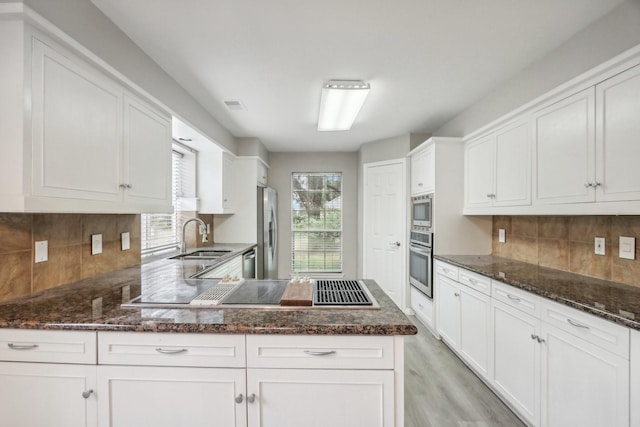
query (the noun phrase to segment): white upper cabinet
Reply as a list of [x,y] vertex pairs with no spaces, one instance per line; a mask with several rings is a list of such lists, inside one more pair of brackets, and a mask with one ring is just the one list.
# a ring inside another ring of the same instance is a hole
[[428,146],[423,150],[416,153],[411,156],[411,195],[413,196],[430,193],[433,193],[435,189],[435,145],[432,144]]
[[207,151],[199,151],[197,159],[197,190],[199,201],[198,212],[209,214],[229,214],[234,213],[234,190],[235,186],[234,182],[235,178],[234,173],[234,157],[218,148],[214,148]]
[[257,184],[260,186],[267,186],[268,182],[268,169],[266,165],[260,160],[256,160],[257,174]]
[[595,93],[592,87],[549,106],[534,114],[535,128],[535,203],[568,203],[593,201],[595,195],[591,188],[594,183],[594,157],[595,153],[594,136]]
[[57,44],[27,25],[2,21],[0,25],[0,48],[10,56],[24,59],[0,70],[0,78],[23,90],[10,91],[0,99],[0,111],[12,120],[0,124],[0,135],[11,149],[4,150],[0,163],[0,177],[4,184],[0,190],[0,210],[10,212],[44,211],[49,212],[130,213],[171,211],[171,129],[169,116],[135,97],[120,83],[83,56]]
[[468,142],[465,152],[465,208],[471,208],[501,206],[512,206],[529,205],[531,201],[530,183],[531,145],[529,121],[520,121],[509,125],[475,141]]
[[640,66],[636,66],[601,83],[596,86],[596,159],[596,178],[595,182],[599,184],[596,188],[596,197],[598,201],[640,200],[640,169],[638,165],[640,154]]

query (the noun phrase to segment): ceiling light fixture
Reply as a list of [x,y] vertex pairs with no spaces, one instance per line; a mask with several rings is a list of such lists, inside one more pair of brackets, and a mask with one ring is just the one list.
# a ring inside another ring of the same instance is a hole
[[349,130],[358,114],[368,95],[370,90],[369,84],[359,80],[330,80],[323,86],[322,90],[320,108],[317,131],[330,131]]

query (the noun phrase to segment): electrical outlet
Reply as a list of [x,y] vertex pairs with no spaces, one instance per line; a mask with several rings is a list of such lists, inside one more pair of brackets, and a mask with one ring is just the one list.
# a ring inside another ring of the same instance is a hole
[[630,259],[632,260],[635,259],[635,237],[629,237],[619,236],[619,258]]
[[92,244],[92,248],[91,253],[93,255],[101,254],[102,252],[102,234],[93,234],[95,235],[91,235]]
[[129,250],[130,248],[130,233],[128,232],[125,232],[121,233],[121,249],[122,251]]
[[605,238],[603,237],[595,237],[594,244],[594,253],[597,255],[605,255]]
[[35,263],[38,263],[48,261],[48,241],[44,240],[46,241],[36,241],[35,244]]
[[499,229],[499,233],[498,240],[499,243],[505,243],[506,241],[506,230],[504,229]]

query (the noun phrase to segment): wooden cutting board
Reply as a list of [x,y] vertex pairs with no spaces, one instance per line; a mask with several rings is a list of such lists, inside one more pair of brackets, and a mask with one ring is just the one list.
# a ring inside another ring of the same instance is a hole
[[281,298],[280,305],[285,306],[312,306],[313,292],[313,285],[309,282],[289,282],[286,287],[284,292]]

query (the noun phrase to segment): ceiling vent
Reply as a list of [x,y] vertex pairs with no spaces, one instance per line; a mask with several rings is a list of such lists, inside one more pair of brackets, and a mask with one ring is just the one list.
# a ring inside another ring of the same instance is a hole
[[223,102],[229,110],[237,111],[246,110],[246,109],[240,100],[228,100]]

